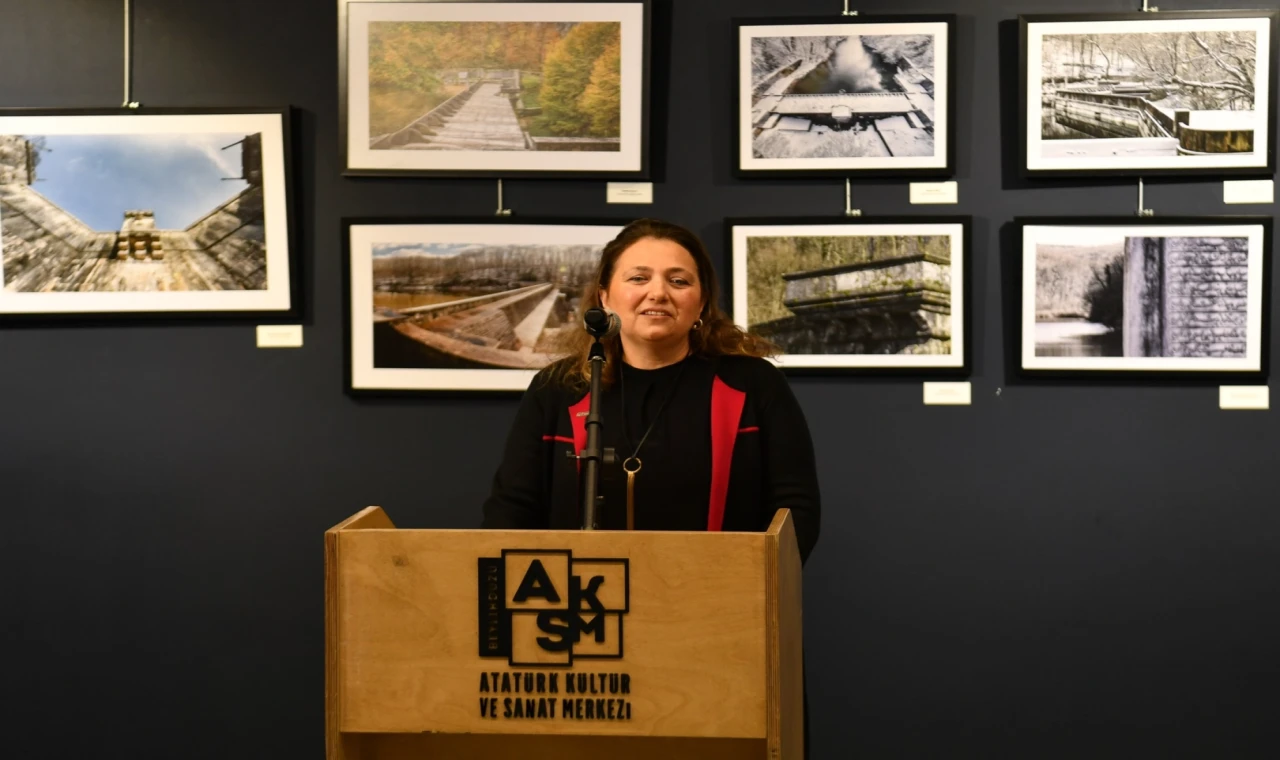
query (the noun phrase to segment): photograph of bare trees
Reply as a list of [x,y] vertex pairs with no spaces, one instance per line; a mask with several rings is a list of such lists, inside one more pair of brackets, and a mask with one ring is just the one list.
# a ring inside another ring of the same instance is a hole
[[1258,369],[1261,317],[1263,226],[1220,221],[1214,224],[1114,225],[1031,225],[1024,227],[1024,297],[1029,299],[1024,316],[1024,363],[1033,368],[1110,369]]
[[1267,168],[1270,139],[1270,20],[1265,12],[1254,12],[1251,17],[1040,23],[1028,22],[1027,96],[1028,162],[1029,169],[1092,169]]
[[732,221],[735,321],[780,346],[785,354],[777,359],[783,367],[961,367],[964,363],[963,222],[924,224],[754,224]]
[[940,20],[911,23],[792,24],[787,25],[745,24],[740,27],[740,170],[842,169],[847,170],[945,168],[947,164],[949,23]]
[[523,369],[546,367],[560,352],[561,335],[575,327],[573,316],[579,305],[579,296],[599,260],[602,247],[586,245],[485,243],[480,237],[473,243],[426,244],[409,242],[376,244],[372,250],[374,361],[376,367],[499,367]]
[[394,389],[519,389],[526,386],[533,373],[565,354],[565,339],[581,329],[576,319],[584,286],[590,280],[605,245],[622,225],[523,223],[484,224],[443,222],[424,224],[353,224],[349,226],[351,289],[351,337],[355,387]]

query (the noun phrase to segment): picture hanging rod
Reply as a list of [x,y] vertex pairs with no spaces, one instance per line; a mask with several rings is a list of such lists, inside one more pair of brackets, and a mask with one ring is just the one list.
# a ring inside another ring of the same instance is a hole
[[122,107],[132,109],[138,109],[140,104],[132,100],[131,87],[132,51],[131,37],[132,15],[132,0],[124,0],[124,70],[123,81],[124,96]]
[[843,6],[843,11],[842,15],[847,16],[855,16],[859,15],[858,10],[849,10],[849,0],[844,0]]
[[1159,7],[1149,6],[1148,4],[1149,0],[1143,0],[1141,11],[1144,12],[1159,12]]
[[1142,217],[1150,217],[1154,215],[1153,210],[1145,207],[1144,196],[1144,180],[1141,178],[1138,179],[1138,195],[1137,216]]
[[845,197],[845,216],[850,217],[860,217],[862,214],[861,210],[852,208],[851,181],[846,177],[845,184],[845,188],[846,192]]
[[503,194],[503,180],[498,178],[497,183],[498,205],[495,214],[497,216],[509,216],[512,214],[511,210],[504,207]]

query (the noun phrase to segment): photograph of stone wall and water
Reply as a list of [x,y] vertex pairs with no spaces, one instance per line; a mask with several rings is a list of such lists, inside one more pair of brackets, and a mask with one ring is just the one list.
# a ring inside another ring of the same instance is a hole
[[1263,280],[1262,265],[1267,223],[1085,226],[1057,226],[1030,224],[1023,227],[1023,271],[1022,360],[1024,370],[1104,370],[1257,371],[1261,368]]
[[948,170],[948,57],[950,24],[945,20],[908,23],[811,24],[765,25],[740,23],[739,171],[837,171]]
[[359,45],[353,47],[349,114],[352,143],[358,135],[363,143],[353,155],[357,164],[424,169],[588,170],[613,165],[638,154],[641,55],[636,33],[621,14],[628,4],[614,4],[602,17],[565,3],[390,3],[381,11],[359,8]]
[[350,225],[352,389],[524,389],[534,373],[565,353],[566,340],[582,332],[576,317],[583,288],[592,276],[605,244],[616,235],[622,225],[514,224]]
[[785,353],[775,360],[782,367],[966,369],[965,240],[966,222],[958,218],[917,223],[773,224],[766,221],[729,221],[733,255],[733,298],[735,322],[779,345]]
[[1267,170],[1273,129],[1269,121],[1272,73],[1269,68],[1272,20],[1265,11],[1242,18],[1202,14],[1198,19],[1176,19],[1038,23],[1026,20],[1027,60],[1027,170],[1032,171],[1142,171],[1153,174],[1186,171]]
[[[4,273],[0,310],[11,313],[185,311],[269,311],[289,308],[289,272],[285,221],[280,114],[232,116],[124,116],[0,117],[0,269]],[[264,137],[276,166],[264,163]],[[261,130],[275,120],[270,135]],[[255,131],[234,128],[239,125],[256,127]]]

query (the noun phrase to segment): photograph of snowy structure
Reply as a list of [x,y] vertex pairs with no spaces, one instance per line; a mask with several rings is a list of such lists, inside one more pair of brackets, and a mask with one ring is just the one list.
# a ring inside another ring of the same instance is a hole
[[969,220],[965,217],[831,221],[783,219],[729,220],[727,224],[732,254],[734,322],[776,343],[785,352],[773,360],[784,368],[914,369],[963,370],[966,366],[966,236]]
[[1263,347],[1264,253],[1269,242],[1270,220],[1171,220],[1138,224],[1128,219],[1096,224],[1028,220],[1022,223],[1023,261],[1022,368],[1036,370],[1218,371],[1259,372]]
[[471,223],[457,221],[417,223],[348,222],[351,376],[353,390],[523,390],[536,372],[566,353],[566,340],[582,330],[577,318],[582,290],[593,275],[604,247],[623,226],[615,223]]
[[0,115],[0,312],[19,314],[236,311],[287,311],[291,305],[283,113],[133,114],[66,113]]
[[405,173],[456,176],[614,175],[640,177],[646,170],[647,0],[632,2],[364,2],[345,0],[339,3],[342,46],[340,57],[341,119],[349,174]]
[[1277,13],[1269,11],[1197,12],[1066,17],[1023,17],[1026,172],[1159,174],[1208,172],[1271,173],[1274,134],[1271,96],[1274,73],[1272,35]]
[[738,114],[739,124],[738,173],[786,171],[811,173],[942,174],[950,172],[950,44],[952,16],[911,16],[856,23],[738,22],[739,53]]

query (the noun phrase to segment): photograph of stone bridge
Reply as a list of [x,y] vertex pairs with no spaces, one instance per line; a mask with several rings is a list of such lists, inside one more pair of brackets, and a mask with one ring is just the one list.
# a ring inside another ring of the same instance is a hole
[[582,289],[593,273],[603,248],[593,245],[460,243],[442,244],[378,244],[373,246],[373,364],[377,368],[474,369],[478,368],[541,369],[562,354],[562,338],[577,328],[574,318]]
[[821,355],[952,355],[953,343],[952,297],[953,284],[951,235],[831,235],[763,236],[747,238],[747,322],[749,329],[777,343],[788,354]]
[[369,24],[369,145],[372,150],[471,151],[619,151],[621,147],[621,24],[613,22],[567,23],[517,22],[382,22]]
[[1073,244],[1070,231],[1060,244],[1040,243],[1036,248],[1035,352],[1037,356],[1094,357],[1174,357],[1216,359],[1245,358],[1249,339],[1248,310],[1250,241],[1247,237],[1180,237],[1138,236],[1098,229],[1082,229],[1075,233],[1085,239]]
[[266,289],[267,277],[260,135],[0,135],[0,268],[6,293],[221,291]]
[[751,142],[754,158],[822,158],[933,157],[936,152],[935,131],[938,119],[935,110],[934,36],[925,34],[883,34],[871,35],[756,37],[751,40]]
[[1265,111],[1258,110],[1257,35],[1251,31],[1181,31],[1164,32],[1045,35],[1042,39],[1039,72],[1041,115],[1039,152],[1042,158],[1153,157],[1182,157],[1254,153],[1256,133],[1265,128]]

